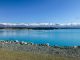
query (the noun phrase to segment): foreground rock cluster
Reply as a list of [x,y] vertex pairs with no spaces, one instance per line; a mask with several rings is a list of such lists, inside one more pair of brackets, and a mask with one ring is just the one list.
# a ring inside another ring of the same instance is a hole
[[11,41],[6,41],[2,40],[4,41],[0,41],[0,48],[7,49],[13,51],[20,51],[31,52],[35,53],[44,54],[57,55],[61,56],[74,57],[80,57],[80,47],[78,46],[74,46],[70,47],[64,46],[66,47],[60,46],[61,47],[57,46],[50,46],[47,44],[36,44],[25,42]]

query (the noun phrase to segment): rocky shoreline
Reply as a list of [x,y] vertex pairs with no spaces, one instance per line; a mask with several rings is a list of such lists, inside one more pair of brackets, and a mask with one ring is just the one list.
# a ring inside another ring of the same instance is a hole
[[6,40],[8,41],[0,40],[0,48],[7,49],[13,51],[20,51],[31,52],[41,54],[45,54],[56,55],[68,57],[80,57],[80,46],[70,46],[72,47],[68,46],[49,46],[49,44],[35,44],[27,42],[20,42],[16,40],[17,41],[10,41]]

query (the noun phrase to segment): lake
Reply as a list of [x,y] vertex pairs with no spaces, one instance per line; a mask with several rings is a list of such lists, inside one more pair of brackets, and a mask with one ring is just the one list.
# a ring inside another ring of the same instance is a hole
[[0,40],[15,40],[28,42],[32,42],[36,44],[42,44],[49,43],[51,45],[65,46],[76,46],[80,45],[80,29],[62,29],[48,30],[26,30],[28,29],[22,30],[24,29],[20,30],[16,30],[18,29],[13,30],[5,29],[1,29],[0,32]]

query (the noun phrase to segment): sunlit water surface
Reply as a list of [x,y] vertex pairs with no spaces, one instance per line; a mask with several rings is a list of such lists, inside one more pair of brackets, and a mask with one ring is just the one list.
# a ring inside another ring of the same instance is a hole
[[37,44],[41,44],[50,43],[48,44],[53,45],[66,46],[71,46],[80,45],[80,29],[66,29],[52,30],[9,30],[4,29],[0,30],[0,40],[15,40],[28,42],[32,42]]

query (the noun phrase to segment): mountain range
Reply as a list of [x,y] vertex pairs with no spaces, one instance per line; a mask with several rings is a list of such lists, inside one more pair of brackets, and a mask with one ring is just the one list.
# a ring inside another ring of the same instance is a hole
[[80,29],[80,24],[78,23],[73,23],[61,24],[57,23],[59,24],[55,23],[27,23],[29,24],[25,23],[0,23],[0,28],[2,29],[6,28],[17,29]]

